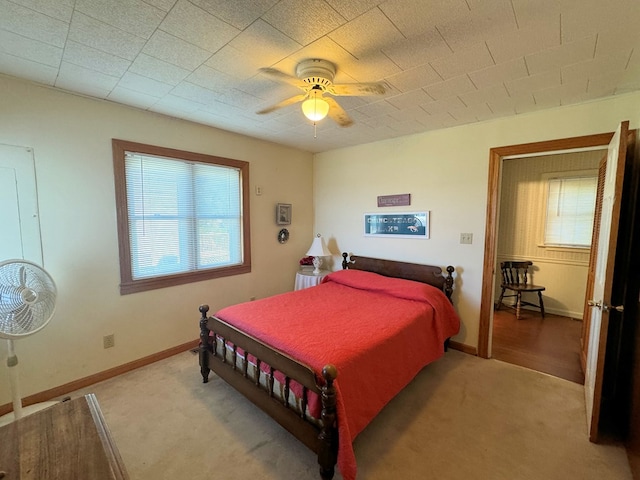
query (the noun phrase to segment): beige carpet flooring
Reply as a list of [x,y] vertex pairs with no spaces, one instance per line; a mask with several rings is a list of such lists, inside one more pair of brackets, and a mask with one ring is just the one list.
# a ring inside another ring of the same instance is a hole
[[[396,397],[358,437],[354,444],[359,471],[358,480],[416,479],[463,480],[564,480],[568,479],[619,480],[632,479],[624,448],[616,443],[594,445],[587,440],[583,387],[575,383],[495,360],[486,360],[451,350],[441,359],[424,369],[408,387]],[[316,457],[283,429],[213,374],[208,384],[201,383],[197,355],[186,352],[73,393],[72,398],[87,393],[95,393],[132,480],[187,480],[210,479],[233,480],[318,480]]]

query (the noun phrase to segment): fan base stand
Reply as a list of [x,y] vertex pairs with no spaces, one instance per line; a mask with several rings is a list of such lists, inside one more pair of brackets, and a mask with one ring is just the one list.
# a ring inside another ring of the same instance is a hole
[[[21,419],[27,416],[60,403],[59,401],[49,401],[47,402],[43,402],[25,407],[22,408],[22,414]],[[0,417],[0,427],[7,425],[11,423],[15,420],[14,416],[14,412],[11,412]]]

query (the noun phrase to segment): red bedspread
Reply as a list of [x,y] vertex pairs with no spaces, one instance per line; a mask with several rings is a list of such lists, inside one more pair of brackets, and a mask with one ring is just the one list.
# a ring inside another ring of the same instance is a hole
[[388,402],[426,365],[442,356],[444,339],[459,333],[459,317],[446,297],[440,290],[422,283],[385,277],[369,272],[354,270],[344,270],[331,273],[318,286],[228,307],[217,312],[215,316],[260,339],[265,343],[312,367],[321,382],[321,368],[330,363],[336,365],[339,374],[336,382],[337,396],[339,443],[338,466],[345,480],[355,480],[356,465],[352,441]]

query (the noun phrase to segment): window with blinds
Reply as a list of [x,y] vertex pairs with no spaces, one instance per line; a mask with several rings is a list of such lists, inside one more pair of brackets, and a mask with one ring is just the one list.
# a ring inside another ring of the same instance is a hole
[[579,248],[589,248],[591,243],[595,210],[597,187],[597,172],[586,175],[578,175],[574,173],[565,176],[559,175],[547,178],[547,202],[544,241],[545,246],[555,246]]
[[250,271],[248,204],[248,163],[234,160],[114,140],[114,159],[121,254],[121,293],[129,293]]

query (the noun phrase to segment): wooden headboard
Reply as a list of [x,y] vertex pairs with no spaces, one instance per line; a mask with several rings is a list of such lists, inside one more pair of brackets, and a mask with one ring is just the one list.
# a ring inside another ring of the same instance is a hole
[[380,274],[386,276],[407,279],[429,284],[442,290],[450,300],[453,290],[453,279],[452,274],[455,269],[451,266],[446,267],[447,275],[443,275],[443,271],[441,267],[435,266],[388,260],[351,255],[345,252],[341,254],[343,258],[342,265],[342,269],[364,270]]

